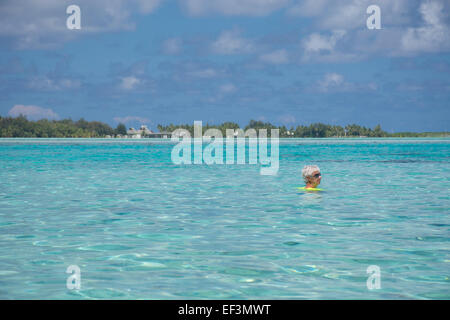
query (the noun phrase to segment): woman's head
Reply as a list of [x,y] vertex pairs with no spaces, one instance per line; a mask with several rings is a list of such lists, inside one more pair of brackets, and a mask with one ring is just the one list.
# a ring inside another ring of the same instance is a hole
[[320,184],[321,178],[320,170],[318,166],[314,165],[306,165],[302,170],[302,174],[305,184],[315,188],[316,187]]

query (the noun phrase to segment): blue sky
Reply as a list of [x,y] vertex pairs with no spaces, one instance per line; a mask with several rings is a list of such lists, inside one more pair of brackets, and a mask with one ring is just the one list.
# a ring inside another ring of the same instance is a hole
[[[30,119],[48,118],[55,119],[71,118],[104,121],[115,127],[120,121],[131,127],[144,123],[155,129],[157,124],[179,123],[235,121],[244,126],[251,118],[289,126],[317,122],[343,125],[354,123],[372,127],[379,123],[386,131],[450,131],[450,4],[443,0],[273,0],[114,0],[86,1],[43,0],[39,1],[1,1],[0,8],[0,116],[24,114]],[[73,3],[81,8],[81,30],[69,30],[66,26],[66,8]],[[381,8],[381,30],[369,30],[366,25],[368,6],[373,4]]]

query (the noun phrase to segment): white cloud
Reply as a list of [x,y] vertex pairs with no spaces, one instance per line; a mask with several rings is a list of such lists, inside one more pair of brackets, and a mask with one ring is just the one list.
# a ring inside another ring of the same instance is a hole
[[71,40],[83,34],[115,31],[122,30],[133,30],[135,25],[131,18],[133,11],[142,14],[148,14],[156,9],[163,0],[99,0],[95,1],[87,0],[79,0],[74,3],[80,7],[81,13],[81,30],[68,30],[66,26],[67,17],[66,8],[75,2],[68,0],[47,0],[43,1],[24,0],[20,1],[0,1],[0,37],[6,37],[13,40],[14,46],[19,49],[44,49],[53,48],[60,44]]
[[345,81],[344,76],[340,74],[336,73],[328,73],[324,75],[323,79],[319,80],[313,90],[316,90],[320,92],[338,92],[361,91],[370,91],[377,90],[377,85],[374,83],[354,83]]
[[164,0],[136,0],[137,3],[141,13],[146,14],[153,12],[163,1]]
[[63,79],[61,81],[60,79],[61,86],[65,88],[76,88],[80,87],[81,83],[79,80]]
[[302,41],[303,51],[302,61],[305,62],[314,61],[329,62],[342,61],[355,60],[358,53],[353,52],[349,53],[342,52],[337,49],[337,45],[340,40],[343,40],[347,32],[344,30],[335,30],[329,35],[323,35],[319,33],[314,33],[310,35]]
[[15,105],[9,110],[8,114],[13,117],[16,117],[22,114],[23,115],[27,117],[27,119],[32,120],[37,120],[45,118],[48,119],[57,119],[60,117],[52,110],[47,108],[43,108],[38,106],[32,105]]
[[162,47],[162,51],[166,54],[173,55],[178,54],[181,52],[182,46],[182,40],[179,38],[171,38],[164,41]]
[[405,0],[378,0],[374,2],[373,0],[299,0],[287,10],[289,14],[297,16],[311,17],[316,19],[314,22],[319,28],[328,30],[341,29],[347,30],[365,28],[366,24],[366,20],[368,16],[366,12],[367,6],[375,4],[381,8],[382,20],[382,24],[389,24],[391,27],[409,24],[414,21],[413,11],[412,8],[416,5],[417,1]]
[[284,7],[291,2],[288,0],[179,0],[180,3],[190,15],[205,15],[211,13],[216,13],[226,15],[239,15],[262,16],[266,15],[279,9]]
[[219,86],[216,94],[207,98],[206,101],[209,103],[216,103],[237,91],[237,89],[235,85],[231,83],[226,83]]
[[[289,14],[304,16],[312,18],[312,25],[320,30],[311,33],[303,42],[304,53],[302,61],[311,61],[332,62],[364,59],[374,55],[397,56],[404,56],[413,55],[423,52],[445,52],[450,50],[450,27],[448,21],[448,13],[450,9],[450,2],[442,0],[399,0],[395,1],[387,0],[378,0],[376,4],[381,7],[381,22],[382,30],[368,30],[365,24],[368,16],[366,10],[369,5],[374,4],[372,0],[343,0],[338,2],[330,0],[298,0],[296,4],[288,9]],[[333,30],[331,35],[327,35],[327,30]],[[418,19],[421,15],[423,19]]]
[[131,90],[141,83],[141,80],[133,76],[127,76],[129,77],[124,77],[121,79],[120,88],[124,89],[125,90]]
[[326,51],[330,52],[334,51],[337,41],[341,39],[347,32],[344,30],[339,30],[335,31],[329,36],[322,35],[318,33],[313,33],[302,43],[306,53],[308,54],[312,53],[313,54],[322,51]]
[[194,87],[203,80],[209,83],[210,79],[217,78],[222,78],[227,77],[227,70],[222,66],[221,68],[219,65],[204,61],[203,62],[193,61],[182,61],[184,62],[173,63],[169,63],[165,64],[165,68],[171,76],[173,80],[186,84],[189,84],[189,87]]
[[233,30],[227,31],[222,32],[218,39],[211,44],[211,51],[218,54],[230,55],[233,54],[249,53],[254,50],[254,46],[251,41],[240,36],[240,32],[237,30]]
[[28,83],[28,87],[35,90],[50,91],[57,91],[67,89],[76,89],[81,86],[81,82],[79,80],[75,80],[66,78],[57,79],[59,78],[51,78],[47,76],[39,76],[35,77],[32,77]]
[[268,53],[264,54],[260,56],[260,60],[267,63],[276,64],[284,64],[289,62],[289,57],[287,52],[285,49],[281,49]]
[[[190,15],[233,15],[264,16],[281,9],[290,14],[311,18],[307,22],[311,33],[304,42],[304,49],[311,54],[306,58],[312,58],[313,53],[320,53],[319,61],[340,61],[377,54],[392,55],[411,55],[423,52],[444,52],[450,50],[450,29],[448,15],[450,4],[449,0],[376,0],[341,0],[337,2],[333,0],[179,0],[178,2]],[[4,44],[11,42],[17,49],[48,49],[87,34],[130,30],[134,30],[136,26],[133,18],[138,14],[148,14],[155,11],[165,0],[79,0],[75,3],[80,6],[82,15],[81,30],[67,30],[66,23],[67,15],[65,11],[68,5],[75,4],[70,0],[46,0],[40,1],[30,0],[14,1],[0,1],[0,38]],[[211,51],[220,54],[231,54],[252,53],[257,51],[254,41],[243,38],[237,30],[223,32],[211,46]],[[367,17],[366,8],[372,4],[380,5],[382,30],[374,30],[368,31],[365,25]],[[167,54],[178,54],[182,49],[182,41],[178,38],[172,38],[163,43],[162,51]],[[276,60],[267,53],[260,58],[270,63]],[[280,62],[284,59],[279,52]],[[345,32],[345,36],[338,33]]]
[[342,75],[335,73],[329,73],[325,75],[323,80],[319,81],[318,86],[319,90],[325,92],[335,88],[341,87],[344,83],[344,78]]
[[433,52],[450,49],[450,27],[444,23],[444,7],[443,3],[436,1],[429,1],[422,3],[419,10],[425,23],[424,26],[416,28],[409,28],[403,36],[401,40],[402,49],[406,52]]
[[219,87],[219,89],[220,93],[227,94],[232,93],[236,91],[236,87],[233,84],[229,83],[228,84],[224,84]]
[[135,116],[127,116],[123,117],[114,117],[114,121],[118,123],[123,123],[125,124],[133,122],[137,122],[143,124],[148,123],[151,121],[148,119],[143,117]]

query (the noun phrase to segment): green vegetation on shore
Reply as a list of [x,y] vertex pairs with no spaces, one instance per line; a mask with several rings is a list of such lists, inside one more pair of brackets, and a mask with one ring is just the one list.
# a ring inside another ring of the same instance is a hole
[[104,137],[108,135],[112,136],[116,134],[123,134],[124,129],[126,135],[126,127],[120,123],[116,129],[111,128],[108,124],[96,121],[91,121],[91,122],[81,119],[75,122],[70,119],[66,119],[57,121],[44,119],[36,121],[29,121],[23,115],[15,118],[7,117],[0,117],[0,137],[41,137],[45,138],[49,137],[62,138],[66,137],[81,138],[91,138]]
[[[344,127],[336,125],[329,125],[321,123],[315,123],[308,126],[302,125],[295,127],[286,128],[285,126],[276,126],[272,124],[259,121],[251,120],[249,123],[243,130],[251,128],[258,130],[261,129],[267,129],[268,136],[270,136],[270,129],[279,129],[279,137],[284,138],[288,137],[307,138],[347,137],[443,137],[450,136],[450,132],[430,132],[418,133],[412,132],[390,133],[384,132],[379,124],[374,129],[368,128],[354,124],[348,125]],[[207,124],[202,126],[203,132],[211,128],[219,129],[224,137],[226,136],[226,129],[238,129],[239,127],[238,123],[226,122],[219,125],[213,125]],[[193,125],[188,124],[180,125],[175,125],[171,124],[166,126],[158,125],[158,131],[172,132],[176,129],[181,128],[188,130],[192,137],[194,132]]]
[[[107,124],[97,121],[87,121],[83,119],[76,121],[70,119],[58,120],[50,120],[44,119],[36,121],[29,121],[23,115],[15,118],[9,117],[0,117],[0,137],[41,137],[45,138],[50,137],[62,138],[66,137],[79,138],[96,138],[108,136],[126,135],[126,125],[120,124],[114,129]],[[280,137],[321,138],[330,137],[437,137],[450,136],[450,132],[428,132],[418,133],[410,132],[388,133],[382,130],[379,124],[373,129],[353,124],[344,127],[335,125],[330,125],[319,123],[310,124],[309,126],[300,125],[296,127],[275,126],[269,123],[259,121],[251,120],[244,130],[251,128],[256,129],[268,129],[268,134],[270,137],[270,129],[279,129]],[[203,132],[211,128],[215,128],[220,130],[225,137],[226,135],[226,129],[237,129],[240,127],[237,123],[229,122],[225,122],[219,125],[203,125]],[[193,125],[175,125],[171,124],[166,126],[160,125],[157,126],[159,131],[172,132],[178,128],[182,128],[187,129],[193,137]]]

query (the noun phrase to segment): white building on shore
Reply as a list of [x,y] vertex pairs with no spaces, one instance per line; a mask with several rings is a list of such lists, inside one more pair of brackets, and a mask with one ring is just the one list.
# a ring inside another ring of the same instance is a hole
[[141,125],[140,129],[138,130],[132,127],[127,130],[127,135],[132,138],[140,138],[144,137],[153,133],[146,125]]
[[140,129],[138,130],[132,127],[127,130],[127,136],[130,138],[134,138],[138,139],[146,137],[151,138],[170,138],[172,133],[168,132],[162,132],[156,133],[150,130],[147,126],[148,125],[141,125]]

